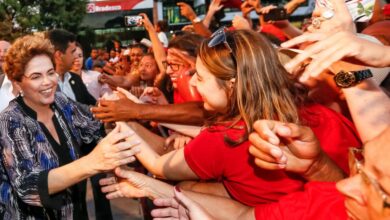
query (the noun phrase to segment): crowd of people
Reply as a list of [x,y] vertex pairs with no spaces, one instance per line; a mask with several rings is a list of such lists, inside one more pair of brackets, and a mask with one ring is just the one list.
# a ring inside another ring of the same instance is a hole
[[[148,205],[152,218],[161,219],[390,219],[390,120],[390,23],[380,1],[366,1],[318,0],[311,18],[299,28],[286,19],[272,20],[268,14],[278,8],[290,15],[303,1],[293,0],[281,7],[271,5],[263,6],[259,0],[246,0],[241,3],[242,16],[236,16],[229,26],[218,25],[214,15],[224,7],[222,0],[212,0],[205,17],[201,20],[189,4],[179,1],[180,13],[192,23],[168,39],[165,33],[169,27],[162,20],[154,26],[145,13],[138,25],[144,27],[150,38],[123,48],[117,40],[104,49],[94,47],[87,58],[75,35],[65,30],[57,29],[23,36],[11,42],[0,40],[0,156],[0,219],[88,219],[86,204],[86,181],[90,178],[94,198],[96,219],[113,219],[109,200],[119,198],[150,198],[154,205]],[[252,19],[251,14],[257,14],[259,19]]]

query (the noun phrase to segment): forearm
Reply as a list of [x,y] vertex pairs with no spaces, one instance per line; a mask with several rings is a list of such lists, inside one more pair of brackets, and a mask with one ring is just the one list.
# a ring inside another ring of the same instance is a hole
[[124,76],[116,75],[112,75],[114,76],[108,76],[109,78],[103,82],[106,83],[114,88],[119,87],[126,89],[130,89],[131,87],[131,82]]
[[193,23],[193,25],[195,32],[196,33],[206,38],[209,38],[212,34],[210,30],[201,22],[195,22],[197,23]]
[[218,196],[227,198],[231,198],[222,183],[218,182],[213,183],[209,183],[194,181],[183,181],[178,184],[179,185],[181,189],[188,190],[194,192],[203,193]]
[[353,87],[349,88],[343,90],[352,118],[360,136],[362,141],[364,143],[372,139],[378,135],[390,125],[390,100],[388,96],[378,87],[372,79],[366,79],[361,83]]
[[165,145],[165,139],[162,137],[155,134],[136,122],[128,122],[128,124],[137,134],[141,138],[150,146],[151,146],[156,153],[160,155],[161,155],[168,152],[164,149]]
[[149,27],[147,31],[148,31],[149,36],[152,43],[152,47],[154,56],[159,68],[160,72],[161,73],[165,73],[165,70],[163,65],[162,62],[166,60],[166,54],[163,45],[160,41],[158,37],[157,33],[154,28],[155,27]]
[[305,0],[301,1],[303,0],[292,0],[290,1],[284,5],[284,7],[286,10],[287,14],[289,14],[289,15],[293,13],[301,4],[305,2]]
[[370,60],[372,61],[371,66],[380,67],[390,67],[390,46],[383,46],[378,44],[372,43],[365,45],[365,47],[360,52],[364,55],[366,52],[367,59],[364,60]]
[[171,123],[183,124],[198,125],[203,125],[204,121],[206,117],[206,113],[201,102],[188,102],[188,103],[165,105],[159,105],[139,104],[139,109],[137,119],[148,120]]
[[211,21],[215,13],[215,11],[209,10],[208,11],[205,17],[202,21],[203,25],[207,28],[209,28]]
[[63,166],[50,170],[48,174],[48,190],[50,195],[57,193],[83,180],[93,175],[99,173],[91,167],[91,162],[87,158],[87,156],[81,158]]
[[253,207],[249,207],[231,199],[200,193],[188,191],[184,191],[185,195],[199,204],[215,219],[223,219],[230,220],[228,219],[234,220],[238,219],[253,220],[255,219],[254,209]]

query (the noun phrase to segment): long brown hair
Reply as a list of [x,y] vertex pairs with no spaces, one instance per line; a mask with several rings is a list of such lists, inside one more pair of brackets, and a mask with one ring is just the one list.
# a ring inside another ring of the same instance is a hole
[[[238,117],[246,122],[247,134],[253,131],[253,123],[257,120],[261,119],[278,120],[284,122],[288,122],[299,123],[298,107],[304,99],[304,95],[294,86],[294,82],[279,61],[276,51],[268,40],[255,32],[246,30],[226,31],[226,41],[231,49],[230,51],[224,42],[213,47],[208,46],[210,39],[203,42],[200,46],[198,56],[202,62],[211,73],[217,77],[217,81],[220,86],[228,91],[229,102],[228,109],[225,119],[234,119]],[[236,79],[232,89],[228,89],[230,79]]]

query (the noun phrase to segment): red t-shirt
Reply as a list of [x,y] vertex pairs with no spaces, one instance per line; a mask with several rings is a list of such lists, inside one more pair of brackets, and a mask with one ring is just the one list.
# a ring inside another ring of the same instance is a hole
[[313,131],[320,142],[322,148],[327,154],[337,165],[343,169],[346,174],[349,174],[348,155],[348,148],[353,147],[361,147],[362,145],[360,138],[352,122],[350,121],[342,115],[324,106],[315,104],[304,107],[300,112],[301,117],[305,125],[310,127]]
[[[250,144],[248,140],[237,146],[233,147],[227,144],[223,139],[227,136],[235,140],[242,136],[245,131],[244,127],[227,129],[226,126],[219,125],[204,130],[184,148],[184,152],[185,160],[194,173],[202,180],[208,180],[212,179],[221,181],[231,196],[242,203],[250,206],[277,201],[281,197],[290,193],[303,190],[304,182],[302,178],[295,174],[282,171],[272,171],[261,169],[254,164],[254,158],[250,155],[248,149]],[[347,148],[360,143],[349,124],[339,114],[319,105],[313,105],[303,109],[301,114],[303,119],[313,130],[319,139],[324,151],[334,155],[330,155],[332,159],[337,159],[339,164],[347,167]]]
[[328,219],[337,220],[346,220],[347,218],[346,210],[344,204],[344,196],[339,193],[336,188],[335,183],[311,182],[305,185],[305,190],[302,192],[296,192],[281,198],[278,202],[259,205],[255,207],[255,218],[261,220],[265,219],[270,220],[281,220],[285,219],[292,220],[330,220]]

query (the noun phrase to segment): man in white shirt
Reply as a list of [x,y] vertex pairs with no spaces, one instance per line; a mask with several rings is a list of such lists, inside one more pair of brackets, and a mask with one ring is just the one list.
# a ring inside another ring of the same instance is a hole
[[11,46],[9,42],[2,40],[0,40],[0,74],[3,74],[2,65],[3,64],[6,53],[9,47]]
[[1,74],[0,77],[0,112],[4,110],[9,104],[9,100],[10,101],[15,98],[18,92],[18,90],[14,87],[12,83],[5,74]]
[[14,88],[11,82],[3,72],[2,67],[5,57],[6,53],[8,49],[11,45],[8,41],[0,40],[0,98],[0,112],[4,110],[8,105],[10,100],[14,99],[17,93],[17,90],[14,91]]
[[54,46],[55,50],[54,57],[55,69],[59,76],[59,80],[58,84],[59,88],[66,96],[75,101],[88,105],[96,105],[96,100],[88,91],[85,85],[82,81],[81,77],[76,74],[69,72],[71,68],[76,57],[76,39],[75,35],[67,31],[59,29],[56,29],[48,32],[48,38]]

